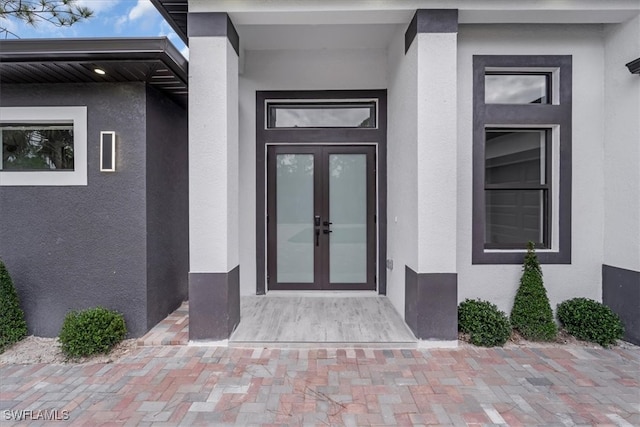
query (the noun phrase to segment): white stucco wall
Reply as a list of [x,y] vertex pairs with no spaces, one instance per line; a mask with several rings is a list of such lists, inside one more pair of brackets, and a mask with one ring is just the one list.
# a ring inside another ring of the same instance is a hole
[[398,312],[404,315],[405,293],[405,265],[418,272],[418,236],[416,232],[418,228],[417,216],[418,206],[417,159],[417,84],[417,43],[414,43],[405,56],[404,27],[398,29],[388,49],[388,147],[387,158],[388,184],[387,215],[388,219],[387,248],[387,258],[393,260],[394,268],[387,271],[387,295]]
[[[605,197],[605,186],[617,185],[622,177],[635,177],[636,195],[640,190],[637,167],[640,151],[613,143],[620,139],[615,132],[605,139],[605,129],[624,128],[617,123],[633,123],[632,116],[640,111],[640,101],[629,93],[629,79],[622,73],[605,75],[605,70],[621,61],[614,46],[619,45],[621,37],[629,44],[629,34],[637,30],[636,23],[607,28],[600,25],[460,25],[457,46],[457,126],[457,167],[455,185],[449,192],[457,192],[456,237],[440,239],[443,244],[455,242],[455,269],[458,273],[458,299],[481,297],[496,303],[503,311],[510,312],[521,271],[521,265],[471,265],[472,195],[472,54],[556,54],[573,56],[573,134],[572,265],[543,265],[545,283],[553,306],[565,299],[580,295],[601,300],[601,266],[603,261],[624,268],[639,269],[638,255],[628,248],[639,239],[621,239],[615,236],[634,230],[639,234],[638,207],[631,204],[629,215],[614,209],[605,210],[605,200],[613,206],[628,203],[629,195],[612,192]],[[256,290],[255,194],[264,190],[255,188],[255,91],[263,90],[388,89],[388,258],[394,260],[394,269],[387,272],[387,294],[399,313],[404,313],[404,265],[422,273],[419,263],[420,247],[425,246],[425,254],[439,246],[418,238],[418,178],[431,180],[429,171],[420,171],[416,156],[418,136],[418,51],[415,42],[405,56],[404,35],[406,26],[400,25],[387,49],[248,50],[243,53],[244,67],[239,79],[239,262],[241,266],[241,295],[252,295]],[[624,94],[624,106],[614,113],[604,112]],[[624,141],[637,141],[640,130],[634,127]],[[618,174],[618,161],[632,159],[629,167]],[[609,140],[606,153],[602,143]],[[638,79],[623,68],[628,77]],[[428,114],[435,117],[437,110]]]
[[605,26],[605,109],[604,171],[605,187],[604,236],[604,264],[640,272],[640,76],[632,75],[624,65],[640,56],[640,16],[623,24]]
[[553,308],[561,301],[571,297],[580,296],[601,300],[601,268],[603,256],[604,178],[603,138],[604,134],[604,57],[602,25],[586,26],[538,26],[521,25],[517,26],[461,26],[459,31],[458,58],[459,71],[458,90],[458,282],[458,300],[480,297],[495,302],[504,312],[510,312],[521,273],[521,265],[471,265],[472,217],[472,54],[516,55],[529,54],[537,55],[554,54],[573,56],[573,145],[572,228],[572,265],[543,265],[545,285]]
[[419,33],[414,42],[418,51],[417,70],[418,70],[417,111],[417,151],[418,209],[417,213],[418,229],[418,273],[456,273],[456,180],[457,110],[456,106],[457,78],[456,56],[457,33]]
[[189,99],[190,110],[189,131],[189,186],[190,272],[214,272],[225,273],[238,266],[238,116],[237,112],[238,98],[238,57],[226,37],[191,37],[190,42],[191,56],[189,81],[191,86],[201,89],[191,91]]
[[256,189],[256,127],[256,108],[255,101],[256,91],[275,90],[383,89],[387,87],[387,62],[386,49],[312,49],[308,50],[250,50],[244,52],[244,71],[240,78],[240,135],[240,209],[239,213],[240,229],[240,263],[241,267],[240,284],[241,295],[256,295],[256,213],[255,193],[264,194],[264,189]]

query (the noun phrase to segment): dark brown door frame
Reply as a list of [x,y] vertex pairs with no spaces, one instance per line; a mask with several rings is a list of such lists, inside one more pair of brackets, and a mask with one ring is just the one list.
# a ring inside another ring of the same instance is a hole
[[[376,153],[376,146],[371,144],[351,145],[336,144],[326,145],[309,144],[305,145],[277,144],[279,145],[267,145],[267,212],[269,220],[267,224],[267,247],[269,256],[267,258],[267,270],[271,276],[269,290],[376,290],[376,254],[377,248],[376,239],[376,179],[375,175]],[[277,283],[277,240],[268,238],[270,233],[276,234],[277,200],[275,156],[279,154],[310,154],[314,156],[314,192],[313,196],[314,212],[320,219],[320,224],[314,227],[314,283]],[[331,234],[324,232],[332,228],[323,222],[331,220],[329,213],[329,178],[327,174],[329,170],[329,157],[333,154],[359,154],[366,155],[366,198],[367,202],[366,224],[366,278],[364,283],[331,283],[330,278],[330,244]]]
[[[257,277],[256,293],[263,296],[266,292],[267,275],[266,262],[266,158],[267,144],[343,144],[347,145],[370,144],[377,144],[377,193],[378,207],[377,211],[378,245],[377,275],[376,280],[379,294],[386,295],[386,287],[387,197],[387,170],[386,166],[387,140],[387,90],[359,90],[353,91],[331,90],[329,91],[256,91],[256,269]],[[378,99],[377,128],[320,128],[266,129],[266,102],[273,100],[341,100]]]

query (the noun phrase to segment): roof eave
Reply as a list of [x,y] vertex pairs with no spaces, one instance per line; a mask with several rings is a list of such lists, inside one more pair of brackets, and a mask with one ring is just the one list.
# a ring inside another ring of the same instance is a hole
[[[165,4],[170,2],[167,0],[150,0],[151,2],[169,24],[184,43],[184,44],[188,46],[188,40],[186,22],[183,28],[175,19],[173,14],[167,9]],[[171,0],[171,3],[179,4],[179,5],[188,7],[188,0]]]

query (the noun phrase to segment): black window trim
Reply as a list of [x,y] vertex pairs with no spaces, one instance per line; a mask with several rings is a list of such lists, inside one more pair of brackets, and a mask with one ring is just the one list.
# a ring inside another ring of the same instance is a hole
[[[548,249],[540,249],[537,253],[539,262],[549,264],[571,264],[571,202],[572,180],[572,55],[473,55],[473,160],[472,233],[472,264],[521,264],[525,248],[519,249],[507,248],[503,250],[485,248],[485,133],[488,128],[509,128],[518,129],[537,128],[548,129],[557,127],[559,136],[551,141],[551,145],[558,144],[559,148],[552,151],[559,154],[558,182],[553,183],[552,192],[558,192],[557,198],[548,197],[558,201],[557,211],[559,217],[553,218],[548,231],[550,241],[552,233],[551,227],[558,227],[558,237],[556,245]],[[557,78],[550,78],[559,88],[549,90],[559,99],[550,99],[550,104],[485,104],[485,74],[494,72],[507,73],[510,68],[514,68],[514,73],[524,72],[548,72],[551,68],[558,73]],[[555,138],[557,132],[552,132]]]

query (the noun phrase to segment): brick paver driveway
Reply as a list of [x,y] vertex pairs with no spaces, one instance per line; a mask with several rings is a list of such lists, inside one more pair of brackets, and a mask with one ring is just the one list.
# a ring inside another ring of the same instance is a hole
[[175,346],[139,348],[117,363],[86,365],[0,365],[0,425],[151,425],[155,426],[192,425],[421,425],[604,425],[625,426],[640,425],[640,353],[637,348],[591,349],[581,347],[490,349],[467,347],[449,350],[415,350],[329,349],[313,350],[241,349]]

